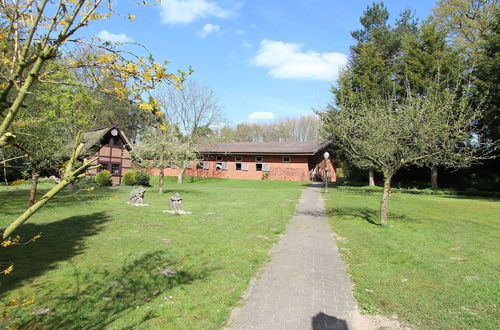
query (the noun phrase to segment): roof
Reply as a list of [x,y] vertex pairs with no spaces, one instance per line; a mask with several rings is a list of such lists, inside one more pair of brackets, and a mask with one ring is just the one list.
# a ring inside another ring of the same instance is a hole
[[220,153],[243,154],[294,154],[313,155],[328,145],[328,143],[312,142],[232,142],[230,143],[219,143],[215,144],[198,146],[197,151],[204,153]]
[[118,130],[119,134],[124,141],[126,146],[130,149],[130,142],[122,130],[115,126],[107,126],[109,127],[95,128],[97,129],[88,130],[83,133],[82,141],[85,145],[85,151],[100,143],[101,139],[111,130],[115,128]]

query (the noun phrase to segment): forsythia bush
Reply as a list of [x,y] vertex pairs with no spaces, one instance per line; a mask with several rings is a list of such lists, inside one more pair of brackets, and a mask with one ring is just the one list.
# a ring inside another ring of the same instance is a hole
[[122,179],[124,184],[130,186],[137,185],[137,176],[135,171],[133,170],[127,170],[129,171],[125,172]]
[[96,175],[96,181],[99,186],[111,186],[112,184],[112,176],[109,170],[104,170],[99,172]]

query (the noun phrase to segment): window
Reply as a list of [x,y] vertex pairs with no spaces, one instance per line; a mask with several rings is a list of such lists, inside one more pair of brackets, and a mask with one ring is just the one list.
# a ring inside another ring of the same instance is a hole
[[270,169],[270,165],[268,164],[256,164],[256,171],[261,171],[268,172]]
[[229,163],[227,162],[217,162],[216,165],[216,170],[222,170],[226,171],[229,170]]
[[112,175],[119,175],[120,173],[120,164],[118,163],[112,163],[111,171]]
[[242,164],[240,163],[235,163],[235,168],[237,171],[241,171],[242,169]]
[[263,162],[263,156],[256,156],[255,159],[256,162]]
[[203,155],[199,154],[197,154],[197,159],[199,160],[203,160],[204,159]]
[[216,157],[216,161],[222,161],[222,156],[221,155],[217,155]]
[[242,156],[236,156],[235,158],[235,162],[241,162],[242,160]]
[[111,145],[116,146],[121,146],[122,144],[122,142],[119,136],[113,136],[111,139]]
[[98,169],[97,168],[98,172],[105,170],[109,169],[108,168],[108,163],[100,163],[100,167]]
[[289,156],[283,156],[282,159],[283,162],[291,162],[291,157]]

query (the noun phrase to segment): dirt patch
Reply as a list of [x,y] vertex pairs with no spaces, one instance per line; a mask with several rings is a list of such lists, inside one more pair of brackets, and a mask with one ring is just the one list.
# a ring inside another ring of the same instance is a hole
[[269,237],[265,235],[255,234],[257,235],[250,235],[247,237],[251,238],[255,238],[265,240],[269,240]]
[[411,329],[408,327],[404,326],[400,324],[400,322],[394,319],[390,319],[386,317],[379,315],[368,315],[362,314],[358,312],[353,312],[350,316],[352,321],[352,325],[353,329],[366,330],[373,330],[382,328],[385,329]]
[[345,243],[349,242],[349,239],[347,237],[343,237],[335,233],[333,233],[333,235],[336,241],[341,242],[345,242]]

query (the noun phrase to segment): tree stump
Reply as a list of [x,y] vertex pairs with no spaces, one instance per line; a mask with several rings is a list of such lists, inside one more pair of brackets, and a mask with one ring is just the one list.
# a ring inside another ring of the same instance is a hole
[[183,215],[187,214],[191,214],[191,212],[184,211],[182,204],[182,199],[179,194],[180,193],[175,193],[174,195],[170,197],[169,208],[170,209],[163,211],[165,212],[175,214],[179,214]]

